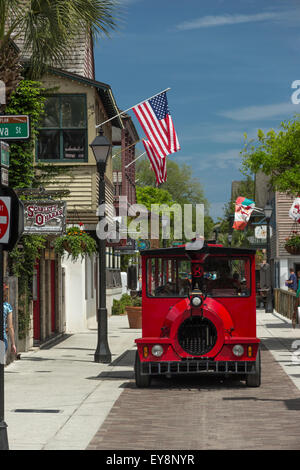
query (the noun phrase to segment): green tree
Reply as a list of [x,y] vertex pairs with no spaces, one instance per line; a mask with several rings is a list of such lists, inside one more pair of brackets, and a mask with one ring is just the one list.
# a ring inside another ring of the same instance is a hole
[[[199,180],[193,176],[193,171],[191,167],[185,164],[181,165],[169,159],[167,161],[167,181],[160,186],[163,190],[167,190],[171,195],[174,201],[180,204],[199,204],[203,203],[208,209],[208,202],[205,197],[203,189]],[[148,160],[138,161],[136,167],[137,177],[139,186],[154,186],[156,181],[154,173],[151,169]]]
[[94,39],[100,34],[109,35],[109,31],[116,27],[115,20],[117,1],[113,0],[0,0],[0,65],[0,80],[3,80],[7,88],[7,100],[16,87],[21,78],[19,69],[20,57],[20,51],[12,47],[12,42],[17,42],[21,38],[24,45],[23,53],[29,60],[29,77],[34,78],[40,77],[44,73],[46,65],[60,65],[65,57],[66,51],[73,47],[80,32],[86,32]]
[[[219,233],[218,240],[225,246],[229,246],[228,239],[228,235],[232,230],[232,226],[234,217],[235,209],[235,202],[238,196],[242,196],[253,200],[254,195],[255,185],[254,181],[248,174],[246,178],[240,181],[236,189],[233,193],[230,201],[224,205],[224,216],[219,219]],[[245,231],[241,231],[233,230],[232,235],[232,241],[231,245],[237,247],[246,247],[250,245],[247,238],[253,233],[246,228]]]
[[252,173],[256,173],[260,170],[268,176],[270,176],[270,183],[273,189],[293,195],[298,195],[300,192],[300,130],[300,119],[294,121],[282,122],[280,126],[281,130],[276,133],[272,128],[266,135],[260,129],[258,132],[257,141],[247,141],[247,137],[245,134],[245,146],[241,153],[243,158],[243,170],[245,174]]
[[166,190],[161,189],[149,186],[143,187],[136,187],[136,191],[137,203],[144,205],[150,212],[152,204],[165,204],[169,206],[173,204],[174,202],[170,193]]
[[[214,224],[212,219],[208,213],[209,204],[206,198],[205,198],[203,189],[199,180],[193,176],[193,171],[191,167],[185,164],[181,165],[169,159],[167,161],[167,181],[158,188],[158,191],[168,191],[172,199],[172,203],[176,203],[182,206],[185,204],[192,204],[194,207],[197,204],[204,204],[205,209],[204,226],[204,235],[207,240],[212,237],[212,229]],[[156,181],[154,173],[151,168],[148,160],[144,160],[137,162],[137,173],[136,177],[138,182],[138,187],[150,186],[154,187]]]

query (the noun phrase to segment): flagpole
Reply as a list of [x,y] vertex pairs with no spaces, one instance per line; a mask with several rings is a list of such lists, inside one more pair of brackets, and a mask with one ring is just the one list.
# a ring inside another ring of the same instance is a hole
[[119,155],[124,151],[125,151],[138,143],[141,142],[142,139],[140,139],[137,141],[132,144],[131,144],[125,148],[120,150],[120,151],[113,155],[112,154],[112,158],[114,158]]
[[144,155],[147,153],[145,152],[144,152],[140,155],[134,160],[127,165],[125,166],[125,170],[126,169],[132,164],[135,162]]
[[148,98],[133,106],[129,108],[114,116],[106,121],[105,121],[100,124],[96,125],[96,128],[100,127],[109,122],[117,117],[121,116],[126,113],[126,112],[143,103],[161,94],[170,90],[172,88],[168,88]]

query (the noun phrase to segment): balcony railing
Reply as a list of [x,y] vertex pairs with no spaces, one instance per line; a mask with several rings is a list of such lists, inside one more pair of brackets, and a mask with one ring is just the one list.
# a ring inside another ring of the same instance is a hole
[[274,290],[275,310],[282,315],[292,320],[296,308],[298,304],[298,300],[295,293],[283,289],[275,288]]

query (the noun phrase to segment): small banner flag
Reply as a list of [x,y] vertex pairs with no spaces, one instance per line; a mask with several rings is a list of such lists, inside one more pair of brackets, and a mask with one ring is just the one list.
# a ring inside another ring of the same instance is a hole
[[164,158],[159,158],[154,151],[151,142],[147,140],[143,140],[143,144],[144,146],[152,167],[154,171],[156,178],[157,185],[161,184],[165,182],[167,178],[166,157]]
[[139,122],[152,146],[152,148],[158,157],[163,158],[172,153],[174,153],[181,149],[178,140],[174,127],[171,115],[169,110],[166,92],[163,92],[150,99],[139,104],[132,108]]
[[255,206],[255,202],[252,200],[248,199],[244,197],[239,197],[236,199],[235,206],[235,216],[234,221],[233,228],[237,230],[243,230],[246,226],[248,222],[252,212],[254,210]]
[[299,223],[300,223],[300,197],[297,197],[294,201],[289,211],[289,217],[291,218],[295,221]]

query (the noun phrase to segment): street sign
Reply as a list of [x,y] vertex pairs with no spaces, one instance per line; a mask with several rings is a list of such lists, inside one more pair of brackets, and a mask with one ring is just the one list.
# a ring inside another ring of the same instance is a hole
[[9,197],[0,197],[0,244],[5,244],[9,242],[10,234],[10,224],[11,202],[11,198]]
[[0,139],[5,140],[13,140],[28,139],[30,136],[29,115],[0,115]]
[[3,167],[1,167],[1,184],[4,186],[9,186],[9,182],[8,169]]
[[1,141],[0,141],[1,159],[1,166],[5,166],[7,168],[9,167],[9,163],[10,151],[9,144],[5,142]]
[[17,196],[13,189],[9,187],[2,187],[1,191],[3,195],[0,199],[10,199],[11,203],[10,214],[10,223],[9,236],[7,241],[0,241],[0,243],[3,243],[3,250],[7,251],[11,251],[14,247],[23,233],[24,229],[24,207],[22,203]]

